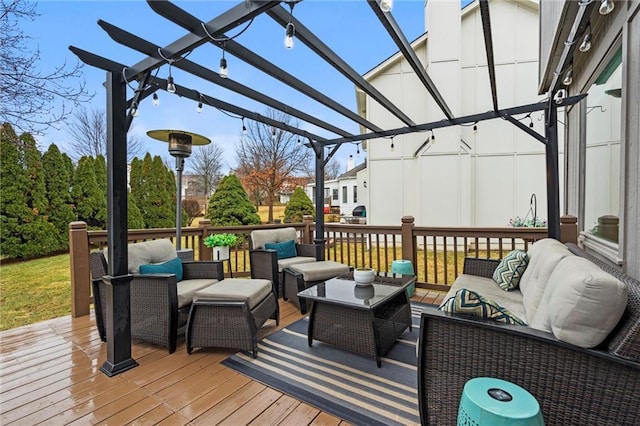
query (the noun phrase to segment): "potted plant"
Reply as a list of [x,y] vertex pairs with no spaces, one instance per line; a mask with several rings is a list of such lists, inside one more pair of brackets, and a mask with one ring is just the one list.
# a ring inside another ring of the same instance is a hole
[[213,260],[225,260],[230,258],[230,252],[229,248],[236,245],[238,241],[238,237],[234,234],[226,233],[220,234],[212,234],[207,236],[203,241],[206,246],[213,249]]

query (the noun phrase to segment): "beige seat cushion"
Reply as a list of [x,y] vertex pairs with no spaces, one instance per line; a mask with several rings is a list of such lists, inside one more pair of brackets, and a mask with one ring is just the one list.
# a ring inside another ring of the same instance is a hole
[[280,243],[293,240],[297,243],[298,238],[296,229],[292,227],[288,227],[286,228],[264,230],[255,230],[251,232],[251,236],[253,249],[264,249],[266,243]]
[[297,257],[288,258],[284,259],[278,259],[278,269],[281,273],[285,268],[289,268],[293,265],[303,264],[305,263],[316,262],[316,258],[312,257],[297,256]]
[[319,262],[304,263],[291,265],[290,269],[303,275],[303,279],[307,282],[324,280],[338,276],[349,272],[349,266],[333,261],[317,261]]
[[552,272],[562,259],[569,256],[574,256],[565,245],[555,239],[547,238],[536,242],[530,247],[527,253],[529,258],[529,263],[520,281],[519,287],[522,294],[526,321],[530,324],[533,320]]
[[627,303],[627,293],[625,285],[613,276],[605,272],[588,260],[577,256],[570,256],[561,260],[551,275],[538,311],[530,325],[534,328],[552,332],[557,339],[585,348],[595,347],[603,341],[620,320]]
[[195,279],[183,280],[177,283],[178,308],[182,308],[191,304],[194,298],[195,293],[212,285],[218,283],[218,279],[212,279],[209,278],[205,279]]
[[204,289],[197,291],[194,297],[194,301],[201,300],[247,301],[249,309],[253,309],[255,306],[272,292],[272,285],[271,281],[262,279],[229,278],[221,281]]
[[445,297],[444,301],[455,295],[458,290],[465,288],[473,291],[485,297],[494,301],[511,312],[519,318],[524,319],[525,315],[523,304],[523,296],[519,289],[507,292],[498,287],[492,279],[468,274],[462,274],[457,278]]
[[[177,257],[177,253],[173,244],[169,239],[159,239],[144,242],[129,244],[127,248],[128,250],[128,271],[132,274],[139,274],[139,266],[145,264],[154,264],[163,263]],[[103,252],[108,263],[108,249],[105,248]]]

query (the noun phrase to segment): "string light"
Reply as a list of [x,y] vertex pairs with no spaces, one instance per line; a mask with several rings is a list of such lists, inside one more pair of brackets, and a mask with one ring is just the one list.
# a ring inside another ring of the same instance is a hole
[[301,146],[302,143],[300,138],[298,136],[297,141],[297,145],[300,146]]
[[197,113],[201,113],[203,109],[203,105],[202,102],[199,102],[197,106],[197,110],[196,108]]
[[589,51],[591,47],[591,40],[592,36],[590,24],[589,22],[583,40],[579,47],[579,50],[584,53],[585,52]]
[[530,123],[529,122],[529,127],[532,128],[534,127],[534,125],[533,121],[531,117],[531,116],[530,112],[528,116],[529,117]]
[[431,128],[430,132],[431,130],[431,139],[432,143],[435,143],[435,136],[433,131]]
[[477,133],[477,122],[475,122],[473,126],[473,130],[474,134]]
[[220,63],[219,76],[222,78],[227,78],[228,76],[228,72],[227,61],[225,57],[225,51],[223,48],[222,54],[222,58],[220,59]]
[[391,143],[390,147],[392,153],[393,152],[395,147],[393,137],[391,139]]
[[162,59],[168,62],[169,64],[169,75],[167,79],[167,86],[166,88],[167,92],[171,93],[175,93],[176,91],[176,87],[174,83],[174,79],[171,73],[172,65],[175,61],[175,59],[171,59],[164,56],[162,52],[161,48],[158,48],[158,52]]
[[610,13],[614,10],[615,5],[613,1],[611,0],[601,0],[601,4],[599,8],[599,13],[602,15],[606,15]]
[[392,10],[393,6],[393,0],[381,0],[379,3],[379,5],[380,9],[384,12],[389,12]]
[[356,155],[359,159],[360,155],[360,148],[359,150],[360,145],[358,142],[357,147]]
[[137,117],[138,115],[138,106],[137,102],[134,101],[131,106],[130,110],[132,118],[133,117]]
[[294,46],[295,27],[292,21],[293,8],[294,8],[296,2],[290,0],[288,3],[290,10],[289,20],[285,28],[285,32],[284,45],[286,49],[292,49]]
[[244,118],[243,116],[242,119],[242,132],[245,137],[247,134],[247,129],[245,125]]
[[159,98],[157,94],[158,93],[154,93],[152,99],[153,104],[154,106],[158,106],[159,104]]
[[567,86],[571,85],[573,80],[572,77],[572,65],[570,65],[568,69],[562,82],[563,82],[563,85]]

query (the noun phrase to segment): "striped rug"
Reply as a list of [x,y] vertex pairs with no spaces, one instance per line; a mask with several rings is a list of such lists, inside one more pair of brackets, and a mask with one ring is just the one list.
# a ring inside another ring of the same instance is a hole
[[226,359],[223,364],[249,377],[356,425],[393,425],[420,424],[417,400],[416,340],[418,336],[420,313],[427,305],[412,302],[413,331],[407,330],[382,360],[382,367],[378,368],[374,359],[345,351],[315,340],[311,348],[307,343],[307,331],[308,319],[304,318],[262,340],[259,344],[258,359],[253,359],[249,353],[240,352]]

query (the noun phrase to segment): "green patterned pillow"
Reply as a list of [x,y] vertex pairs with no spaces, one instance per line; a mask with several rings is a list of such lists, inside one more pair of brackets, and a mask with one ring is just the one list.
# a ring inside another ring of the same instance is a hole
[[446,300],[440,305],[439,309],[445,312],[454,313],[470,314],[485,318],[489,318],[499,322],[507,324],[526,325],[526,322],[517,317],[508,310],[495,302],[481,295],[474,291],[462,288],[458,290],[453,296]]
[[500,262],[493,274],[493,279],[502,290],[509,291],[513,290],[518,287],[520,280],[528,264],[528,256],[526,252],[522,250],[513,250],[504,257]]

